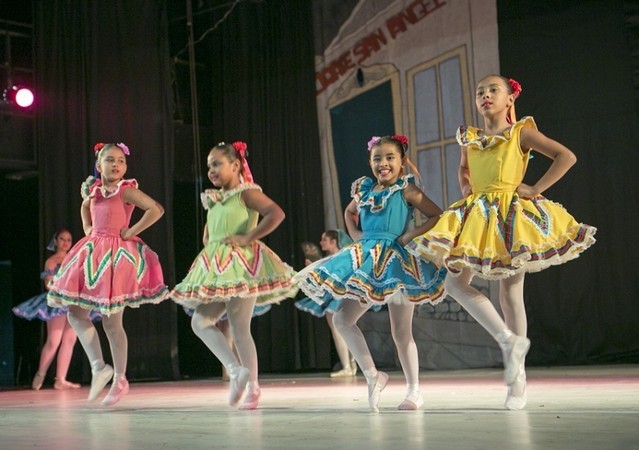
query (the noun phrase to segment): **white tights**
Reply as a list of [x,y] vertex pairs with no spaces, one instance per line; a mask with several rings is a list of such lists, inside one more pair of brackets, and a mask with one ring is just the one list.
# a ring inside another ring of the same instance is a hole
[[[104,365],[103,355],[97,331],[94,325],[89,318],[89,311],[76,306],[70,306],[68,316],[69,322],[75,331],[90,362],[93,371],[102,369]],[[109,342],[114,369],[114,378],[125,377],[127,364],[128,350],[128,339],[122,323],[123,315],[123,310],[108,316],[103,316],[102,321],[103,327]]]
[[66,380],[71,358],[73,353],[73,349],[77,339],[76,334],[67,319],[66,315],[53,318],[46,322],[47,339],[41,351],[38,373],[45,375],[57,352],[56,375],[56,380]]
[[[258,377],[258,364],[255,344],[251,334],[251,321],[256,298],[233,298],[225,303],[217,302],[201,305],[196,308],[192,317],[191,324],[194,333],[198,336],[225,367],[229,372],[240,364],[250,370],[249,385],[256,385]],[[234,345],[239,357],[239,361],[221,330],[215,324],[226,311]]]
[[520,336],[527,336],[527,322],[523,296],[524,275],[523,271],[508,278],[500,280],[500,305],[504,314],[503,320],[489,299],[470,284],[474,275],[472,271],[466,269],[458,276],[447,276],[445,282],[446,291],[471,314],[475,320],[487,330],[499,344],[503,345],[504,337],[512,332]]
[[347,345],[344,339],[338,330],[334,323],[334,313],[327,313],[326,316],[327,323],[331,332],[335,347],[343,369],[347,369],[351,366],[350,353]]
[[[414,305],[406,305],[388,304],[391,327],[391,332],[408,386],[412,388],[417,388],[419,384],[419,366],[417,349],[412,332],[412,321]],[[377,376],[377,371],[364,336],[356,323],[369,308],[363,307],[356,301],[350,300],[343,300],[338,310],[334,316],[334,323],[363,372],[367,378]]]

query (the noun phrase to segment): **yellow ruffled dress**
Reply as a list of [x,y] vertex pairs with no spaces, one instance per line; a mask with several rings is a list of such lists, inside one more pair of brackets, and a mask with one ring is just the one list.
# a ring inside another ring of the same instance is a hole
[[522,271],[533,272],[574,259],[595,242],[596,228],[576,221],[562,206],[540,195],[530,199],[520,198],[516,192],[525,175],[530,155],[520,148],[520,134],[523,127],[537,128],[532,117],[524,117],[500,135],[486,136],[481,129],[461,127],[457,133],[458,144],[467,147],[467,154],[472,192],[469,196],[452,204],[442,215],[434,227],[424,234],[414,239],[406,248],[410,253],[446,267],[451,275],[459,274],[462,269],[470,268],[482,278],[491,279],[505,278]]

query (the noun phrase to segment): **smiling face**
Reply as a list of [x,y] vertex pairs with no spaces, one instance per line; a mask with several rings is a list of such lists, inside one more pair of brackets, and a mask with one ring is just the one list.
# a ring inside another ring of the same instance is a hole
[[124,176],[127,170],[126,157],[123,151],[118,146],[111,146],[104,148],[100,151],[96,165],[98,171],[101,175],[102,181],[105,186],[112,186],[118,183]]
[[501,114],[505,115],[508,108],[514,101],[514,94],[510,93],[510,90],[506,82],[503,78],[496,76],[489,76],[480,81],[476,90],[475,100],[476,106],[480,114],[485,117],[495,117]]
[[395,183],[402,174],[404,159],[400,151],[396,145],[384,142],[372,148],[370,154],[370,167],[379,184],[385,186],[389,186]]
[[207,158],[208,178],[216,188],[231,189],[237,186],[240,182],[240,162],[236,159],[232,161],[225,154],[222,150],[214,149],[209,153]]

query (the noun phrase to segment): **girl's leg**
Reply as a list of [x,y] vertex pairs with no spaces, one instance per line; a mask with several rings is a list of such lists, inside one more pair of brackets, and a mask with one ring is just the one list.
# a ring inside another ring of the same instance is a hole
[[67,375],[74,347],[77,340],[77,335],[64,315],[64,327],[62,337],[62,341],[60,345],[57,358],[56,373],[56,378],[54,386],[55,389],[77,389],[81,387],[79,384],[70,382],[66,380]]
[[234,345],[239,357],[242,366],[249,370],[248,386],[247,393],[240,407],[243,410],[251,410],[257,408],[261,394],[258,381],[258,362],[255,344],[251,332],[251,321],[256,298],[233,298],[228,302],[227,309],[228,320]]
[[327,313],[326,316],[327,323],[331,332],[338,356],[342,366],[341,370],[330,374],[331,377],[336,377],[351,376],[355,375],[356,367],[351,367],[351,356],[345,341],[333,323],[333,313]]
[[42,348],[40,358],[38,370],[32,382],[32,389],[36,390],[40,389],[46,376],[46,374],[60,345],[65,325],[67,321],[65,315],[53,318],[46,323],[47,337],[45,344]]
[[487,297],[470,285],[473,275],[472,271],[466,269],[458,276],[447,276],[445,282],[445,290],[472,315],[476,321],[488,331],[499,344],[504,354],[505,375],[504,376],[506,384],[510,384],[515,381],[520,365],[522,364],[530,344],[529,340],[524,336],[518,336],[510,330]]
[[75,331],[88,358],[92,369],[92,380],[88,400],[94,400],[106,385],[113,375],[113,368],[104,362],[98,334],[93,324],[89,318],[89,311],[76,306],[69,306],[68,320]]
[[[500,304],[505,318],[505,322],[512,331],[519,336],[527,336],[527,320],[523,296],[524,278],[525,274],[522,272],[506,279],[500,281]],[[515,381],[509,385],[508,393],[505,405],[507,409],[516,410],[522,409],[526,404],[526,383],[525,362],[523,358],[517,372]]]
[[414,305],[404,305],[388,304],[391,327],[391,331],[397,350],[400,361],[407,383],[407,395],[405,399],[397,408],[401,410],[415,410],[423,405],[423,400],[419,386],[419,363],[417,347],[413,337],[412,328]]
[[361,317],[369,308],[363,307],[357,301],[349,300],[343,300],[334,316],[334,323],[337,329],[344,339],[349,349],[354,356],[358,364],[367,380],[368,386],[368,395],[369,405],[372,411],[378,412],[378,404],[381,392],[385,387],[388,381],[388,376],[386,373],[377,371],[373,360],[363,334],[356,324]]
[[200,305],[195,309],[191,321],[191,325],[194,332],[205,344],[224,366],[228,370],[230,379],[229,402],[232,406],[236,405],[239,401],[248,381],[250,370],[241,366],[238,360],[222,332],[215,324],[218,320],[227,309],[227,304],[219,302],[213,302],[208,304]]
[[104,316],[102,320],[104,329],[108,339],[113,360],[114,372],[113,382],[107,395],[101,403],[107,407],[115,404],[129,391],[129,384],[126,378],[126,372],[128,356],[128,339],[122,323],[124,310],[122,310],[109,316]]
[[[237,358],[237,353],[234,348],[233,340],[231,335],[230,328],[228,320],[221,320],[216,323],[216,325],[221,331],[224,335],[226,339],[227,343],[234,351]],[[222,367],[222,381],[229,381],[229,376],[228,371],[224,365]]]

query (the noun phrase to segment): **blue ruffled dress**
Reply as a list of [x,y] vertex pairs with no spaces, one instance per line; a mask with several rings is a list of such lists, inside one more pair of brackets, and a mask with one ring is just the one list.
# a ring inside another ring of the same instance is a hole
[[[47,304],[47,296],[48,292],[44,292],[19,304],[12,308],[12,312],[18,317],[29,320],[38,319],[44,321],[48,321],[58,316],[66,315],[68,311],[68,307],[52,307]],[[61,265],[57,265],[53,270],[45,270],[40,274],[40,278],[44,281],[47,277],[54,276]],[[101,315],[93,310],[90,315],[90,319],[95,322],[101,320]]]
[[357,242],[345,247],[335,254],[311,264],[297,274],[293,279],[311,300],[327,308],[331,299],[348,299],[375,305],[390,303],[402,304],[439,303],[445,296],[443,282],[447,271],[409,254],[396,240],[407,230],[414,208],[405,201],[403,191],[409,184],[414,183],[413,175],[401,176],[391,187],[375,191],[376,182],[368,177],[363,177],[352,183],[351,194],[357,205],[363,235]]

